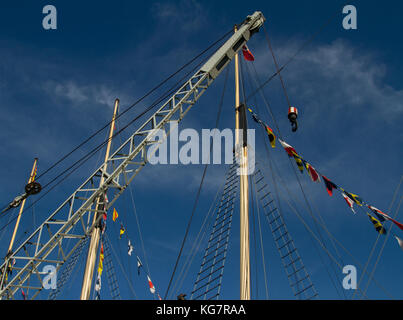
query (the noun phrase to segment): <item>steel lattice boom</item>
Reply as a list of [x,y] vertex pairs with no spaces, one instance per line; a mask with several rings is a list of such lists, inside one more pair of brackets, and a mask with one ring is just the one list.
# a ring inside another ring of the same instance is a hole
[[[52,213],[6,260],[1,266],[0,299],[12,299],[20,288],[29,290],[30,294],[28,298],[34,299],[44,288],[44,275],[40,270],[44,264],[55,264],[58,271],[79,245],[91,232],[97,223],[89,227],[87,222],[95,213],[100,216],[109,209],[139,172],[147,163],[147,150],[151,147],[157,150],[162,141],[155,140],[155,134],[159,128],[169,135],[168,125],[170,121],[179,123],[187,113],[235,55],[265,21],[261,12],[256,12],[245,20],[239,28],[188,81],[145,122],[111,155],[107,161],[103,164]],[[103,199],[106,193],[111,201],[107,202],[98,199]],[[64,239],[72,239],[68,248]],[[94,207],[97,202],[101,206]]]

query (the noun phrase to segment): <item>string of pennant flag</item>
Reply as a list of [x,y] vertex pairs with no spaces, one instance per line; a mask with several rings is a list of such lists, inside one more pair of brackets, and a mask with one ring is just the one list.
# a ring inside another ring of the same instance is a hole
[[[333,190],[338,190],[351,210],[355,214],[354,204],[359,206],[368,208],[376,217],[367,212],[366,213],[378,233],[385,235],[387,232],[382,223],[386,221],[390,221],[400,229],[403,231],[403,224],[397,221],[385,213],[370,204],[365,202],[358,195],[348,192],[322,174],[316,169],[297,152],[294,147],[279,138],[277,138],[272,129],[263,121],[259,117],[251,108],[247,108],[253,120],[264,128],[268,136],[271,147],[275,149],[277,139],[289,157],[294,159],[299,170],[302,174],[306,170],[310,178],[314,182],[321,182],[321,178],[322,178],[329,196],[333,196]],[[403,250],[403,240],[395,235],[395,239]]]
[[[137,265],[137,270],[138,276],[140,276],[140,272],[142,268],[146,276],[149,289],[152,294],[156,294],[159,300],[162,300],[152,281],[150,276],[144,268],[139,256],[135,253]],[[101,278],[103,267],[103,263],[104,257],[102,239],[101,237],[101,247],[99,261],[98,271],[97,278],[95,286],[96,295],[96,299],[100,299],[101,283]],[[132,256],[133,251],[135,251],[130,239],[128,239],[128,256]],[[107,216],[106,211],[103,216],[103,220],[101,230],[102,228],[102,234],[106,231],[106,224]],[[123,235],[126,230],[121,222],[119,233],[119,239],[121,240]],[[113,222],[116,222],[119,216],[117,211],[114,207],[112,217]],[[105,196],[105,203],[109,202],[105,194]]]

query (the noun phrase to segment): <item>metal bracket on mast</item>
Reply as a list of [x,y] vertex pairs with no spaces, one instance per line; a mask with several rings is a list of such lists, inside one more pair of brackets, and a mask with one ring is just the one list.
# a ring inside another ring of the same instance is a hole
[[[265,19],[261,12],[257,12],[249,16],[239,28],[188,81],[147,120],[108,158],[107,162],[103,164],[66,200],[16,249],[9,259],[14,259],[13,273],[9,275],[7,281],[5,272],[0,277],[0,299],[13,298],[17,291],[29,280],[34,292],[31,298],[35,298],[43,288],[42,276],[38,269],[43,262],[49,263],[55,262],[59,268],[69,257],[79,245],[90,233],[94,225],[88,230],[85,222],[92,213],[99,214],[110,208],[147,162],[147,151],[151,147],[157,150],[161,141],[153,141],[158,129],[168,133],[167,127],[170,121],[176,121],[180,122],[187,113],[235,55],[263,23]],[[96,205],[97,200],[107,193],[110,200],[101,211]],[[71,250],[67,250],[63,241],[66,237],[76,242]],[[0,266],[0,270],[4,270],[7,261]],[[62,257],[58,258],[57,252],[62,252]],[[105,177],[103,183],[99,183],[103,175]],[[37,279],[30,276],[37,275]],[[104,167],[108,167],[105,173]]]

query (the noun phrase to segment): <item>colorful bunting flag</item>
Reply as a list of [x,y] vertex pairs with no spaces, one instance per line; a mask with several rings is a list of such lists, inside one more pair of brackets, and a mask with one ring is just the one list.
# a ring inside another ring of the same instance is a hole
[[375,218],[368,213],[367,214],[368,216],[371,221],[374,225],[375,228],[378,233],[382,234],[386,234],[386,230],[380,222],[380,221]]
[[37,174],[37,165],[35,165],[35,167],[31,181],[32,183],[35,179]]
[[103,247],[103,243],[101,243],[101,247],[100,254],[99,262],[98,273],[100,277],[102,274],[103,268],[104,252]]
[[98,272],[97,279],[95,285],[96,296],[96,300],[100,300],[101,283],[101,277],[99,273]]
[[399,245],[402,249],[403,251],[403,239],[402,241],[399,237],[395,236],[394,236],[397,241]]
[[351,199],[342,191],[342,195],[345,200],[353,212],[355,215],[356,213],[354,209],[353,206],[354,201]]
[[26,295],[23,289],[21,287],[21,293],[24,300],[26,300]]
[[372,206],[368,206],[372,211],[376,211],[377,212],[381,215],[387,220],[391,221],[403,231],[403,224],[395,220],[385,213],[378,209]]
[[131,244],[130,239],[128,242],[128,254],[130,257],[134,248]]
[[357,204],[361,206],[362,206],[362,202],[361,198],[357,197],[359,196],[354,194],[349,193],[344,190],[343,190],[346,195]]
[[273,149],[274,147],[275,149],[275,136],[272,130],[269,126],[265,125],[265,128],[269,138],[270,143]]
[[379,210],[369,205],[366,206],[377,216],[377,217],[380,222],[384,222],[385,220],[385,218],[376,210]]
[[302,174],[304,170],[302,169],[304,168],[303,163],[301,157],[297,154],[295,153],[293,156],[299,169]]
[[322,174],[322,177],[324,181],[327,191],[330,196],[332,196],[333,189],[337,189],[338,188],[334,183],[324,176]]
[[140,259],[137,255],[137,263],[138,271],[138,275],[140,275],[140,269],[142,266],[142,264]]
[[303,160],[304,163],[310,177],[313,182],[320,182],[320,178],[316,170],[307,162]]
[[124,229],[123,225],[121,225],[120,230],[120,238],[121,240],[122,236],[125,232],[125,227]]
[[246,44],[242,47],[242,52],[245,60],[250,61],[254,61],[254,57],[250,50],[249,49]]
[[118,214],[115,208],[113,210],[113,218],[112,218],[114,222],[115,222],[118,217]]
[[253,112],[251,108],[248,108],[248,110],[251,114],[254,121],[258,123],[263,125],[263,121],[259,119],[257,115]]
[[298,155],[296,151],[293,147],[289,145],[285,142],[280,139],[278,139],[281,144],[287,153],[289,157],[294,157],[294,154]]
[[150,291],[153,295],[155,292],[155,288],[149,276],[147,275],[148,282],[149,284]]

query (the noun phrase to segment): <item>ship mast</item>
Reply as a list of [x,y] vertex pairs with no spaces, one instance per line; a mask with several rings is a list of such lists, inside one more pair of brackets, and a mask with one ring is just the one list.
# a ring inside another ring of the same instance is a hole
[[[245,104],[240,104],[239,89],[239,60],[238,53],[236,53],[234,63],[235,61],[235,118],[236,122],[235,129],[235,150],[239,165],[240,181],[240,262],[240,300],[250,300],[250,277],[249,228],[249,207],[248,184],[248,157],[247,159],[248,151],[246,137],[246,123]],[[240,142],[240,134],[242,134],[243,138]],[[235,25],[235,32],[237,31],[237,27]]]
[[[7,253],[7,258],[12,252],[12,250],[14,243],[17,231],[19,227],[21,216],[23,212],[24,207],[26,200],[26,198],[24,198],[21,203],[20,209],[19,212],[14,230],[12,235]],[[29,184],[34,181],[36,172],[36,168],[38,159],[36,158],[35,157],[34,162],[31,172],[28,182],[28,184]]]
[[[91,291],[91,287],[98,248],[100,238],[101,228],[97,225],[93,230],[91,235],[91,239],[88,252],[81,293],[80,300],[89,300]],[[114,111],[111,123],[109,137],[106,151],[105,155],[104,168],[104,172],[106,172],[111,145],[115,122],[116,117],[119,103],[119,99],[115,99]],[[93,220],[93,224],[97,223],[100,212],[100,206],[104,207],[105,202],[104,197],[98,197],[96,204],[97,211],[94,214]],[[105,178],[103,174],[100,181],[100,187],[104,182]]]

